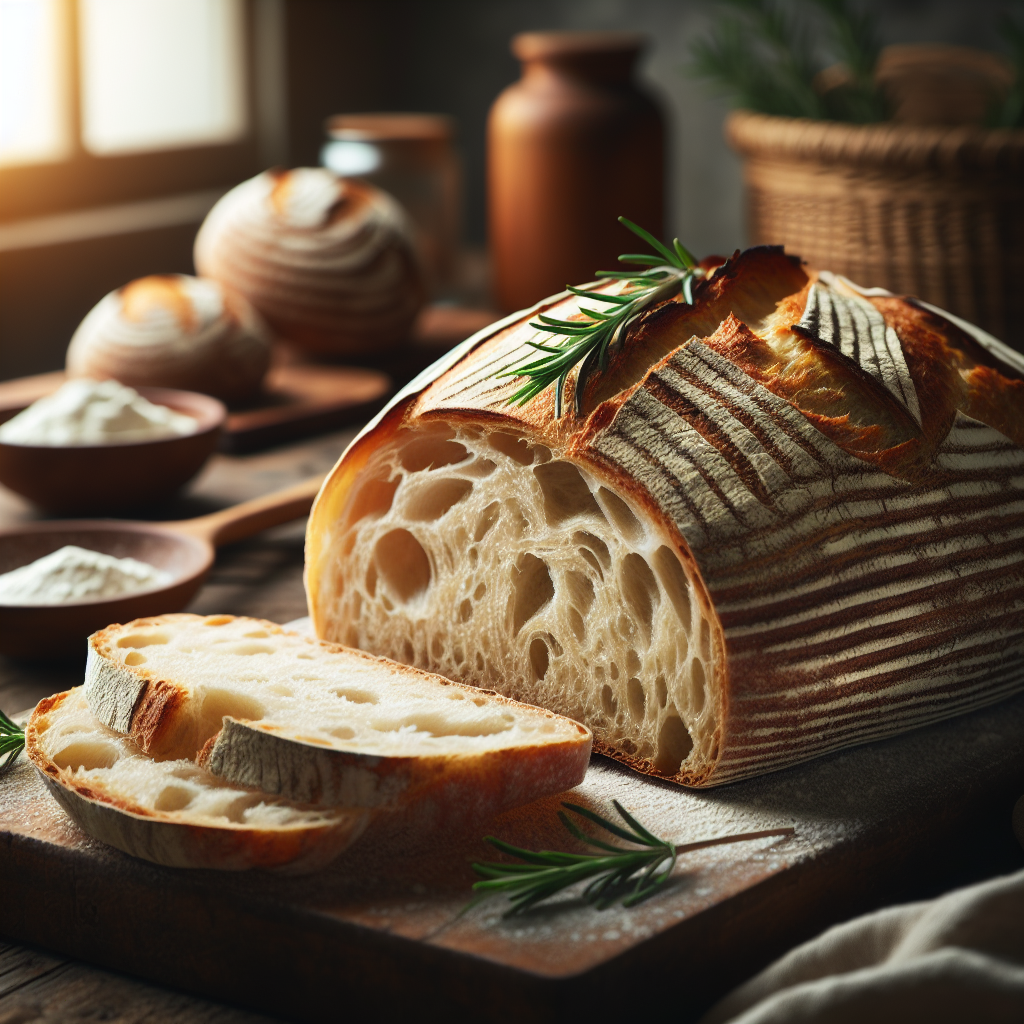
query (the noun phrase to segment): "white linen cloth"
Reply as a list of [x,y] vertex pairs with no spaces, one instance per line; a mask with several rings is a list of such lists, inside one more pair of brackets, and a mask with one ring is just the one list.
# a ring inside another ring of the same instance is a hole
[[975,1022],[986,1024],[1024,1024],[1024,875],[1023,871],[950,892],[934,900],[887,908],[834,927],[793,950],[728,995],[700,1020],[700,1024],[905,1024],[918,1021],[936,1024]]

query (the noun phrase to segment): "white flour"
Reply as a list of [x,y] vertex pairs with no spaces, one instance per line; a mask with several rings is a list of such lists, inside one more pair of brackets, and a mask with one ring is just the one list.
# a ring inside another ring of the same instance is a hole
[[56,605],[71,602],[114,597],[169,584],[172,578],[170,574],[133,558],[121,558],[71,545],[67,545],[29,564],[0,575],[0,605]]
[[191,434],[197,430],[197,420],[150,402],[133,389],[113,380],[99,381],[82,378],[68,381],[56,392],[39,400],[0,426],[0,441],[10,444],[50,446],[99,445],[143,441]]

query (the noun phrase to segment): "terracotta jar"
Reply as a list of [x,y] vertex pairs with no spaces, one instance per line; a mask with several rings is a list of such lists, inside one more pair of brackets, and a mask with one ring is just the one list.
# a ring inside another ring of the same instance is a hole
[[623,214],[659,236],[663,227],[664,133],[660,110],[632,81],[634,67],[645,40],[633,33],[594,32],[528,32],[513,37],[512,53],[523,62],[523,77],[500,94],[491,109],[488,126],[489,231],[496,302],[506,311],[524,307],[566,286],[592,280],[595,270],[615,267],[617,254],[636,250],[636,240],[615,219]]

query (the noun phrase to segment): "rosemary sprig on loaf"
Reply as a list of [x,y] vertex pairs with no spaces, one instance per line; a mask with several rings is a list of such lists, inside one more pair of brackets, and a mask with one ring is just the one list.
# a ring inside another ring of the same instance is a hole
[[692,304],[692,282],[706,273],[676,237],[671,249],[637,224],[620,215],[618,221],[655,249],[658,255],[627,253],[617,258],[625,264],[647,268],[637,272],[626,270],[596,271],[596,277],[628,282],[627,290],[617,295],[567,285],[568,291],[580,297],[610,306],[603,310],[580,307],[579,314],[588,319],[564,320],[540,314],[530,326],[548,335],[563,336],[561,341],[526,341],[528,346],[543,354],[529,362],[523,361],[499,373],[497,377],[527,377],[526,382],[508,399],[511,405],[524,405],[553,384],[555,388],[555,418],[562,416],[563,392],[570,372],[579,364],[574,403],[577,415],[581,415],[586,381],[595,369],[606,370],[610,348],[623,340],[625,332],[642,312],[653,305],[681,294],[687,303]]

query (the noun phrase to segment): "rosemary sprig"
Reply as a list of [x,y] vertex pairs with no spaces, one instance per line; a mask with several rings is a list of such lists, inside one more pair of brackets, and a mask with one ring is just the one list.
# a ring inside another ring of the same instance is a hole
[[0,774],[12,766],[25,745],[24,730],[0,711]]
[[621,262],[644,269],[631,272],[626,270],[598,271],[595,276],[629,282],[627,290],[619,295],[568,286],[570,292],[582,298],[607,305],[603,310],[580,307],[580,313],[588,319],[564,320],[541,314],[529,325],[548,335],[561,336],[561,340],[529,341],[525,344],[543,354],[538,358],[525,356],[523,361],[499,373],[497,377],[527,377],[526,382],[508,399],[508,404],[523,405],[555,384],[555,418],[562,416],[564,387],[573,368],[580,365],[575,387],[574,409],[581,416],[585,383],[595,369],[606,370],[610,347],[620,342],[628,328],[643,311],[652,305],[681,293],[687,302],[692,304],[692,281],[705,274],[688,250],[675,238],[671,250],[644,229],[622,216],[618,221],[654,248],[657,254],[624,254],[617,257]]
[[725,836],[678,846],[651,833],[626,811],[618,801],[612,801],[615,809],[628,828],[624,828],[588,809],[571,803],[562,803],[567,810],[598,825],[610,834],[641,847],[637,850],[625,849],[588,835],[561,810],[558,815],[563,825],[574,837],[590,846],[603,850],[604,854],[573,854],[554,851],[530,851],[513,846],[492,836],[484,838],[500,851],[525,863],[495,862],[473,863],[473,869],[484,878],[472,887],[483,896],[491,892],[507,892],[513,905],[504,916],[517,914],[577,882],[592,879],[583,891],[582,899],[603,910],[621,898],[623,907],[630,907],[652,895],[671,875],[679,855],[706,847],[767,837],[793,835],[794,829],[789,827]]

